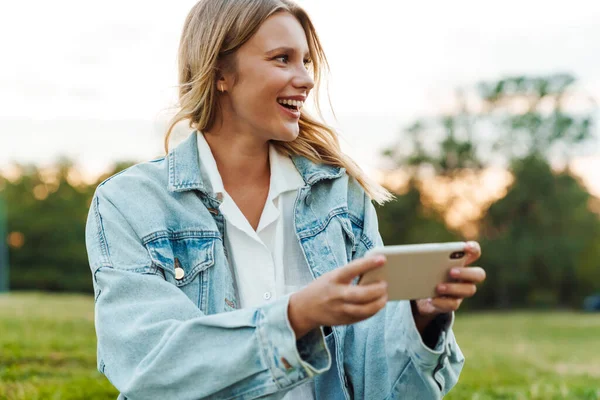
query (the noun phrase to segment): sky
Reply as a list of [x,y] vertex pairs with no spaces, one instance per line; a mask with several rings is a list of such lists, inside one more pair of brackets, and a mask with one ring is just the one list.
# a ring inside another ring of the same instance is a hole
[[[514,74],[572,73],[579,79],[579,89],[600,101],[600,2],[577,0],[566,2],[530,0],[487,2],[470,0],[415,2],[392,0],[369,1],[335,0],[297,0],[310,14],[321,38],[331,66],[328,90],[338,119],[328,121],[339,130],[345,150],[370,173],[375,174],[380,161],[379,152],[398,138],[401,128],[420,116],[434,114],[445,109],[454,88]],[[180,33],[185,17],[195,1],[157,2],[130,0],[87,2],[72,0],[31,0],[26,2],[2,2],[0,8],[0,170],[12,162],[50,164],[62,155],[74,159],[89,176],[100,173],[116,160],[143,161],[161,156],[164,126],[176,102],[176,56]],[[593,145],[574,164],[592,191],[600,197],[600,147]]]

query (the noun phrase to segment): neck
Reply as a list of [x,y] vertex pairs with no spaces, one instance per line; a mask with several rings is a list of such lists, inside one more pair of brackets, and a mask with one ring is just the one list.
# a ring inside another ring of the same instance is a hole
[[203,133],[210,147],[226,190],[232,187],[238,187],[248,183],[259,184],[263,182],[269,182],[270,175],[269,152],[269,142],[262,140],[255,135],[234,130],[229,130],[221,129]]

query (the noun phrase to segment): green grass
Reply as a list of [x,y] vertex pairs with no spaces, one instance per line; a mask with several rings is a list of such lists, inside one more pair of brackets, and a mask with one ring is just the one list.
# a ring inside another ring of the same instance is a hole
[[466,399],[508,399],[512,400],[531,399],[547,400],[554,399],[600,399],[600,314],[557,312],[536,313],[525,312],[501,314],[457,315],[454,330],[459,344],[467,360],[458,384],[446,398],[451,400]]
[[[557,399],[600,399],[600,314],[519,312],[521,313],[458,314],[454,329],[467,361],[458,384],[446,398],[451,400],[468,399],[474,400],[497,399],[515,400],[528,399],[544,400]],[[93,299],[87,296],[73,295],[51,295],[35,293],[14,293],[9,295],[0,295],[0,399],[14,400],[61,399],[115,399],[118,393],[96,369],[95,338],[93,322]]]

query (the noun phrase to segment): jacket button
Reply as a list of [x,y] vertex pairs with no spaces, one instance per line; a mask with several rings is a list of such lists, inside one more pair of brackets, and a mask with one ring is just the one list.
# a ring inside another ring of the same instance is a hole
[[177,257],[174,259],[175,273],[175,277],[177,280],[181,280],[184,277],[185,273],[185,272],[181,266],[179,259]]

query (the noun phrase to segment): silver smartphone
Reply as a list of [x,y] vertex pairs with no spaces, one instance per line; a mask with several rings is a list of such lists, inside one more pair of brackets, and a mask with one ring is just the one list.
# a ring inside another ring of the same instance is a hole
[[466,259],[465,242],[451,242],[447,243],[438,243],[376,247],[367,252],[364,256],[379,255],[385,255],[388,261],[383,267],[368,272],[360,277],[358,285],[366,285],[375,281],[384,280],[388,282],[388,294],[389,300],[410,300],[428,298],[437,296],[436,288],[438,284],[452,280],[449,274],[451,268],[464,266]]

